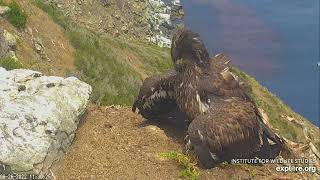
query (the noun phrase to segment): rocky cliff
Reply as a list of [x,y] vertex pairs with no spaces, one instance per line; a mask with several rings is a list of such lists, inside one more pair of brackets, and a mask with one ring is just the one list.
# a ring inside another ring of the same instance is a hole
[[110,0],[104,1],[90,1],[80,0],[76,1],[72,0],[46,0],[46,2],[56,7],[64,13],[68,17],[74,21],[80,23],[88,28],[97,32],[111,34],[116,37],[126,37],[142,39],[147,39],[161,46],[168,47],[171,43],[170,37],[172,31],[175,27],[175,20],[181,18],[183,15],[182,7],[179,0],[172,0],[168,1],[158,0],[144,0],[130,1],[118,0],[114,1]]

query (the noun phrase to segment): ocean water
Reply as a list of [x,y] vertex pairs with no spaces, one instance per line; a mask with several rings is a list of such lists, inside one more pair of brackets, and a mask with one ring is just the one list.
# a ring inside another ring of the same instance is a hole
[[319,60],[319,0],[283,0],[279,1],[265,0],[254,1],[250,0],[181,0],[182,4],[184,8],[185,14],[183,21],[186,26],[194,31],[199,33],[204,41],[211,55],[221,52],[225,53],[231,57],[234,64],[249,74],[253,76],[262,84],[288,104],[296,111],[311,121],[318,126],[320,126],[319,117],[320,117],[319,106],[320,99],[319,95],[320,67],[316,67]]

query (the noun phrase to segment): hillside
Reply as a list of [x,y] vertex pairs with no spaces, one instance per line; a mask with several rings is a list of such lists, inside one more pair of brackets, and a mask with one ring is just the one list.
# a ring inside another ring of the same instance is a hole
[[[183,152],[184,129],[175,130],[173,124],[160,125],[154,122],[145,122],[141,116],[133,113],[129,107],[137,93],[143,79],[153,74],[168,71],[171,67],[169,48],[160,47],[148,41],[154,35],[149,28],[147,14],[142,15],[148,4],[143,1],[132,1],[128,2],[119,0],[111,1],[64,1],[20,0],[16,1],[27,14],[27,22],[25,28],[16,28],[5,18],[0,18],[0,28],[5,30],[17,37],[16,55],[23,68],[36,70],[48,75],[75,76],[91,85],[93,89],[91,99],[92,103],[87,110],[87,114],[77,132],[76,137],[60,166],[55,169],[53,176],[57,179],[103,179],[107,177],[111,179],[119,178],[126,179],[177,179],[182,169],[178,163],[160,156],[161,153],[173,151]],[[320,139],[319,129],[297,113],[259,84],[255,79],[236,68],[232,68],[234,72],[248,84],[247,89],[248,93],[258,106],[264,116],[264,120],[279,134],[288,140],[290,146],[297,153],[305,157],[319,159]],[[276,173],[274,165],[258,166],[240,165],[242,166],[222,165],[211,170],[199,169],[200,179],[224,179],[228,178],[245,179],[316,179],[320,175],[307,173]],[[0,4],[9,4],[10,0],[0,1]]]

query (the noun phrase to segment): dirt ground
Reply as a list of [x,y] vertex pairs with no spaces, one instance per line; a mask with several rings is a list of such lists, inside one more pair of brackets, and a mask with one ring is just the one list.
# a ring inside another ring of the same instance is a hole
[[[140,115],[133,113],[129,107],[99,107],[90,105],[86,119],[80,126],[73,144],[68,151],[61,166],[54,173],[56,179],[81,179],[90,179],[94,180],[99,179],[149,179],[153,180],[172,179],[182,179],[179,175],[182,169],[177,162],[160,157],[160,153],[172,151],[183,151],[184,145],[183,141],[184,133],[183,129],[178,129],[174,128],[174,124],[166,123],[160,126],[157,122],[150,123],[144,120]],[[276,165],[253,166],[247,165],[222,165],[213,169],[205,170],[200,168],[200,175],[199,179],[280,179],[315,179],[306,173],[302,174],[298,173],[277,173],[275,170]]]

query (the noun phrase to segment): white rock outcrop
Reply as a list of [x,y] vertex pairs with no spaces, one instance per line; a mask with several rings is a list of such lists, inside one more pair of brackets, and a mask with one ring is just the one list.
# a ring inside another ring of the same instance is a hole
[[0,67],[0,163],[2,171],[5,169],[15,172],[49,175],[51,166],[62,158],[64,153],[73,140],[80,120],[85,111],[92,90],[91,86],[73,77],[66,78],[50,76],[44,76],[40,73],[32,70],[19,69],[8,71]]
[[174,29],[174,24],[172,15],[174,14],[177,9],[182,8],[180,2],[180,0],[147,0],[149,12],[148,19],[151,32],[153,32],[153,36],[149,37],[148,40],[162,47],[169,47],[171,46],[171,42],[170,31]]

